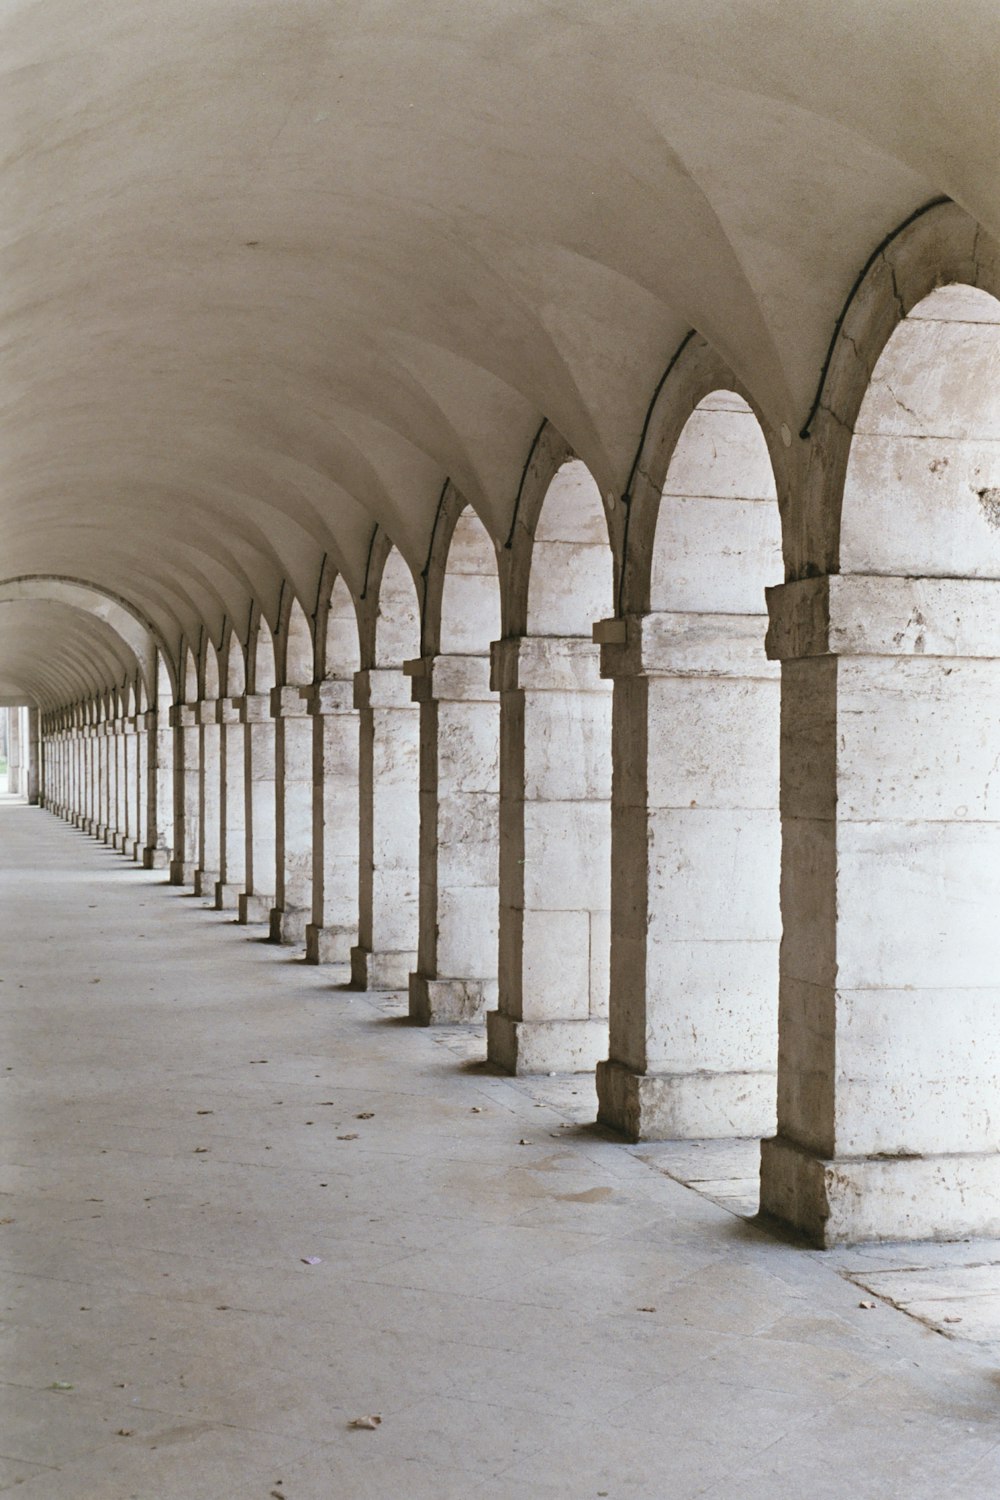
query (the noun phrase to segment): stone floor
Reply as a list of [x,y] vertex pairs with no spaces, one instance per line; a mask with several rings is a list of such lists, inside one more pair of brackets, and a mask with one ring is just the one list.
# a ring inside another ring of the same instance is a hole
[[[0,970],[3,1023],[0,1231],[2,1390],[0,1484],[34,1500],[489,1500],[688,1500],[924,1500],[924,1496],[992,1500],[1000,1493],[1000,1361],[988,1318],[965,1340],[940,1306],[990,1297],[1000,1246],[967,1245],[821,1254],[779,1242],[750,1221],[753,1157],[737,1147],[627,1148],[592,1128],[593,1086],[586,1080],[511,1081],[484,1071],[476,1038],[406,1026],[401,996],[338,992],[311,969],[40,811],[0,803]],[[371,1414],[382,1418],[372,1430],[348,1425]]]

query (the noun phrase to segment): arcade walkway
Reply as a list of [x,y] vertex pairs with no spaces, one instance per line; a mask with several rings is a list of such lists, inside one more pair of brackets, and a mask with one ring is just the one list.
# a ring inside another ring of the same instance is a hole
[[[1000,1382],[988,1346],[950,1340],[850,1282],[844,1272],[889,1252],[809,1252],[781,1243],[658,1170],[656,1157],[571,1123],[572,1088],[485,1075],[454,1033],[431,1034],[402,1023],[402,997],[330,990],[322,969],[306,967],[37,808],[0,803],[0,967],[3,1025],[0,1233],[3,1398],[0,1484],[28,1500],[419,1500],[668,1500],[995,1498],[1000,1484]],[[350,1430],[351,1419],[379,1414],[375,1430]]]

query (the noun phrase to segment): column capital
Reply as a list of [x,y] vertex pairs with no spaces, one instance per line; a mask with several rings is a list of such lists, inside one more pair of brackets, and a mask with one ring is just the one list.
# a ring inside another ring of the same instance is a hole
[[242,700],[238,698],[221,697],[215,701],[216,715],[215,721],[218,725],[237,723],[241,722],[240,704]]
[[371,708],[388,709],[409,708],[413,702],[407,679],[399,667],[377,667],[358,671],[354,677],[354,704],[356,708]]
[[453,701],[486,702],[495,701],[491,683],[491,661],[487,656],[441,654],[408,660],[403,663],[403,671],[411,680],[412,698],[414,702],[436,701]]
[[491,686],[494,691],[522,690],[564,692],[605,692],[600,673],[600,648],[587,638],[526,636],[501,639],[491,644]]
[[241,722],[245,724],[264,722],[270,718],[270,699],[269,694],[254,694],[239,697],[231,700],[238,710]]
[[766,616],[762,614],[729,614],[662,611],[598,622],[594,625],[594,639],[601,647],[601,677],[660,677],[770,679],[778,677],[778,668],[769,662],[764,651]]
[[351,714],[355,712],[354,692],[355,688],[353,679],[327,679],[306,689],[302,689],[306,704],[306,710],[309,715],[318,717],[339,714]]
[[1000,580],[868,575],[831,575],[784,584],[766,590],[770,621],[767,637],[767,655],[775,661],[824,656],[911,656],[992,658],[1000,656]]
[[270,714],[273,719],[306,717],[308,713],[306,695],[309,689],[294,685],[272,688],[270,695]]
[[173,704],[170,709],[169,721],[172,728],[188,728],[195,727],[198,722],[195,706],[184,704]]
[[197,723],[202,726],[216,725],[218,721],[217,714],[218,699],[201,699],[196,706],[197,716]]

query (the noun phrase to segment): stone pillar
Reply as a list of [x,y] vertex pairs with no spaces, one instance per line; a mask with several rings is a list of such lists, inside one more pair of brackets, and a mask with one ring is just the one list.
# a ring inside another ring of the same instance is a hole
[[83,738],[83,773],[82,777],[83,795],[83,814],[81,825],[84,831],[92,836],[96,834],[97,786],[98,773],[97,762],[97,725],[89,718],[81,730]]
[[25,791],[29,805],[38,805],[40,792],[40,757],[39,712],[36,707],[29,707],[26,714],[27,731],[26,778]]
[[216,699],[201,700],[197,706],[199,745],[199,824],[198,866],[195,873],[194,888],[196,895],[214,900],[216,887],[220,879],[221,853],[221,768],[220,731]]
[[146,841],[142,851],[142,862],[145,869],[164,869],[170,867],[173,842],[173,736],[169,709],[148,710],[144,716],[146,759]]
[[409,682],[398,668],[375,668],[358,672],[355,677],[355,704],[361,714],[359,744],[360,858],[358,943],[351,952],[352,982],[357,988],[406,989],[415,964],[418,929],[419,787],[419,714],[412,702]]
[[493,687],[501,693],[499,976],[499,1008],[487,1014],[488,1058],[509,1072],[590,1071],[607,1052],[610,920],[610,770],[611,692],[599,673],[599,647],[578,637],[528,637],[503,640],[493,645]]
[[40,733],[41,783],[39,800],[41,804],[65,818],[65,804],[60,794],[61,782],[61,758],[64,746],[65,733],[61,715],[42,715]]
[[270,921],[270,913],[275,903],[274,893],[276,869],[275,840],[275,727],[270,715],[269,694],[254,694],[236,699],[246,734],[244,752],[246,851],[246,888],[238,899],[238,921],[244,924]]
[[348,984],[351,977],[351,949],[358,944],[359,871],[359,715],[354,706],[354,681],[327,680],[306,691],[313,736],[312,921],[306,931],[306,955],[308,962],[332,966],[331,981]]
[[[71,710],[64,722],[57,768],[61,780],[62,794],[61,799],[64,811],[63,815],[72,823],[76,823],[78,810],[76,773],[77,767],[77,754],[79,742],[79,730],[76,720],[75,710]],[[45,787],[44,792],[48,803],[49,788]]]
[[420,707],[420,912],[417,970],[409,976],[410,1017],[422,1024],[480,1021],[497,1002],[498,918],[499,715],[497,698],[490,690],[490,661],[483,656],[437,655],[404,664],[412,680],[412,695]]
[[308,714],[307,690],[298,686],[285,686],[272,689],[270,706],[275,725],[275,852],[276,860],[275,903],[269,915],[270,941],[278,943],[304,945],[312,910],[312,727]]
[[820,1243],[1000,1235],[1000,1111],[996,1109],[1000,1054],[1000,813],[1000,581],[841,576],[801,581],[770,590],[769,654],[782,662],[781,802],[783,839],[778,1136],[762,1144],[761,1207]]
[[21,711],[19,707],[7,709],[8,723],[8,790],[12,795],[22,795],[22,754],[21,731]]
[[170,873],[170,884],[193,886],[199,861],[200,843],[200,733],[196,706],[180,704],[172,706],[170,718],[174,733],[174,837]]
[[609,1060],[597,1065],[599,1120],[637,1140],[756,1136],[774,1133],[776,1091],[780,832],[778,809],[779,673],[764,653],[764,616],[656,613],[595,626],[595,638],[602,641],[602,673],[613,679],[612,912]]
[[239,699],[223,698],[217,702],[217,718],[220,729],[220,806],[221,816],[220,873],[215,892],[215,905],[217,910],[236,910],[246,882],[245,754],[246,731],[240,717]]
[[111,805],[111,831],[110,842],[116,850],[124,852],[129,835],[128,814],[128,769],[124,718],[120,717],[112,722],[112,738],[110,750],[113,773],[113,791]]
[[108,844],[112,836],[114,793],[113,721],[104,718],[98,725],[97,750],[99,770],[99,796],[97,837],[103,843]]
[[83,780],[84,730],[81,711],[77,709],[73,713],[70,729],[69,754],[69,803],[71,811],[71,821],[77,827],[81,826],[84,817]]
[[147,792],[148,768],[148,737],[145,729],[144,716],[137,713],[128,720],[130,740],[130,760],[132,780],[132,804],[133,808],[129,857],[141,864],[147,840],[148,797]]

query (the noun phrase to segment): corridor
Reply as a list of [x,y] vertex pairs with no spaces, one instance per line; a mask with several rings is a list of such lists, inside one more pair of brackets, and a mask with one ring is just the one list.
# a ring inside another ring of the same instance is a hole
[[471,1058],[467,1032],[409,1026],[402,993],[351,993],[192,896],[34,806],[0,800],[0,974],[3,998],[3,1407],[0,1484],[28,1500],[419,1500],[590,1500],[687,1500],[995,1498],[1000,1470],[997,1373],[988,1347],[952,1340],[863,1291],[844,1272],[893,1249],[817,1252],[784,1243],[657,1170],[656,1153],[575,1122],[573,1090],[593,1091],[593,1080],[499,1077]]

